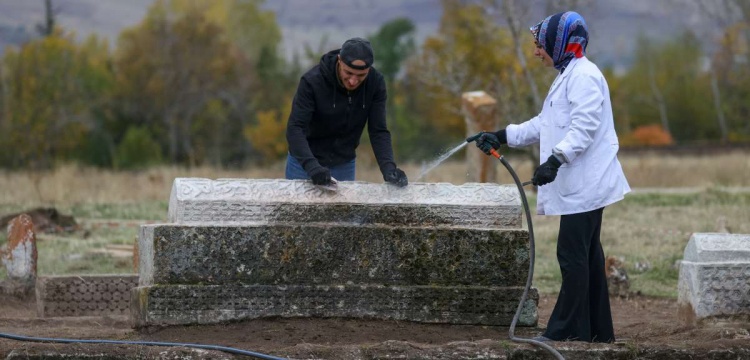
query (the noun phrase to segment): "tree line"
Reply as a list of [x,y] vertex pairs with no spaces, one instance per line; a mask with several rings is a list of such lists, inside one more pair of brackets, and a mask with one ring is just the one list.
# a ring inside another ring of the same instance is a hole
[[[300,75],[330,48],[309,48],[289,60],[280,55],[281,31],[273,13],[262,8],[263,0],[225,0],[217,1],[157,0],[139,24],[121,33],[114,47],[95,35],[80,43],[48,15],[39,37],[17,48],[8,48],[0,61],[0,167],[43,169],[65,161],[126,170],[162,163],[238,167],[279,161],[286,153],[285,126]],[[376,54],[376,67],[384,74],[389,89],[388,118],[398,159],[425,160],[462,140],[465,131],[460,102],[462,92],[484,90],[497,99],[498,127],[526,120],[537,113],[554,73],[532,58],[531,39],[526,28],[530,21],[530,2],[518,0],[442,0],[443,14],[438,31],[418,46],[414,39],[415,26],[409,19],[393,19],[369,36]],[[657,43],[644,36],[639,37],[632,65],[622,74],[605,68],[610,87],[617,129],[623,145],[643,145],[750,142],[750,25],[750,8],[744,0],[684,0],[705,8],[724,35],[710,53],[703,48],[698,34],[687,31],[675,38]],[[594,0],[564,1],[543,1],[548,12],[591,5]]]

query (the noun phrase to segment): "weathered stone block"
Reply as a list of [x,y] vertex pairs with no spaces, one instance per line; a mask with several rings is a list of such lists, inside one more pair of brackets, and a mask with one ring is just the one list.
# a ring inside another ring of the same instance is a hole
[[91,275],[69,276],[48,276],[39,278],[36,285],[37,313],[39,317],[93,316],[112,315],[128,315],[130,310],[131,290],[137,286],[138,275]]
[[[447,286],[315,285],[156,285],[133,289],[133,318],[136,326],[156,325],[201,324],[266,317],[334,317],[369,318],[437,323],[496,325],[510,325],[523,291],[523,287]],[[530,292],[518,322],[522,326],[536,326],[538,295],[535,289]]]
[[750,235],[714,233],[697,233],[692,235],[684,252],[684,258],[681,263],[678,286],[678,302],[680,317],[688,324],[701,323],[708,321],[740,321],[747,322],[750,318]]
[[525,283],[529,259],[528,232],[517,230],[418,228],[396,228],[384,226],[316,225],[194,226],[164,225],[148,225],[141,228],[140,245],[140,285],[168,284],[315,284],[451,285],[520,286]]
[[[517,189],[493,184],[411,184],[406,188],[358,182],[341,182],[337,192],[322,191],[306,181],[291,180],[209,179],[176,179],[171,193],[168,224],[142,226],[139,240],[139,288],[133,290],[132,312],[136,325],[205,323],[273,316],[323,316],[392,319],[442,323],[510,325],[528,273],[529,259],[528,231],[521,229],[521,204]],[[532,289],[532,296],[525,304],[521,325],[536,325],[536,292]]]
[[36,236],[34,230],[34,225],[30,216],[26,214],[22,214],[9,221],[7,230],[8,238],[6,246],[0,250],[0,260],[6,269],[8,278],[6,281],[0,281],[0,288],[6,293],[17,296],[26,296],[33,293],[34,286],[37,274],[37,254]]
[[274,180],[177,178],[174,182],[170,199],[168,219],[171,224],[202,224],[305,223],[339,223],[363,225],[372,224],[381,224],[393,226],[440,226],[482,228],[518,228],[522,225],[520,199],[516,187],[474,183],[458,186],[446,183],[415,183],[403,188],[387,184],[376,184],[361,182],[340,182],[338,192],[324,191],[312,185],[309,181],[295,180]]

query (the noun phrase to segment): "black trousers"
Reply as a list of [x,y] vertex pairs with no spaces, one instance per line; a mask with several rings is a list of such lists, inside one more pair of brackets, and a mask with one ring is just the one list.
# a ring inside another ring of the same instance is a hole
[[591,342],[615,342],[605,271],[605,260],[600,238],[603,208],[588,212],[561,216],[557,247],[557,256],[562,275],[562,286],[556,303],[543,336],[553,340],[573,340]]

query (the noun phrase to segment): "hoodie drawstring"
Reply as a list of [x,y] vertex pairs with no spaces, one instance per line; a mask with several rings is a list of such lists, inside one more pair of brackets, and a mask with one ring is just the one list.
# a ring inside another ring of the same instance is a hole
[[[366,89],[367,79],[364,80],[362,92],[363,94],[363,101],[362,108],[365,109],[366,95]],[[336,83],[334,83],[333,86],[333,108],[337,107],[336,106]],[[337,62],[335,72],[336,70],[336,79],[339,80],[338,75],[338,64]],[[351,95],[350,97],[350,103],[351,101]]]
[[[363,85],[362,94],[363,92],[363,101],[362,108],[364,109],[366,108],[365,104],[366,100],[366,83],[368,82],[364,82]],[[333,88],[333,108],[337,107],[336,106],[336,86],[334,83]]]

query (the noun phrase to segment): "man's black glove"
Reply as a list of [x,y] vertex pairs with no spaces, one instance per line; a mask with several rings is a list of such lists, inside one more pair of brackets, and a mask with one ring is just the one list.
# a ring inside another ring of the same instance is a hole
[[404,187],[408,184],[408,180],[405,172],[398,168],[396,168],[383,175],[385,181],[396,185],[400,187]]
[[327,185],[331,184],[331,177],[330,170],[325,167],[318,167],[311,171],[309,175],[314,185]]
[[537,186],[541,186],[550,183],[555,180],[558,170],[562,163],[553,155],[551,155],[546,162],[542,164],[535,170],[532,180],[533,185]]
[[476,140],[476,146],[483,151],[486,155],[491,155],[491,148],[496,150],[502,145],[507,144],[506,130],[502,129],[494,133],[490,132],[482,133]]

